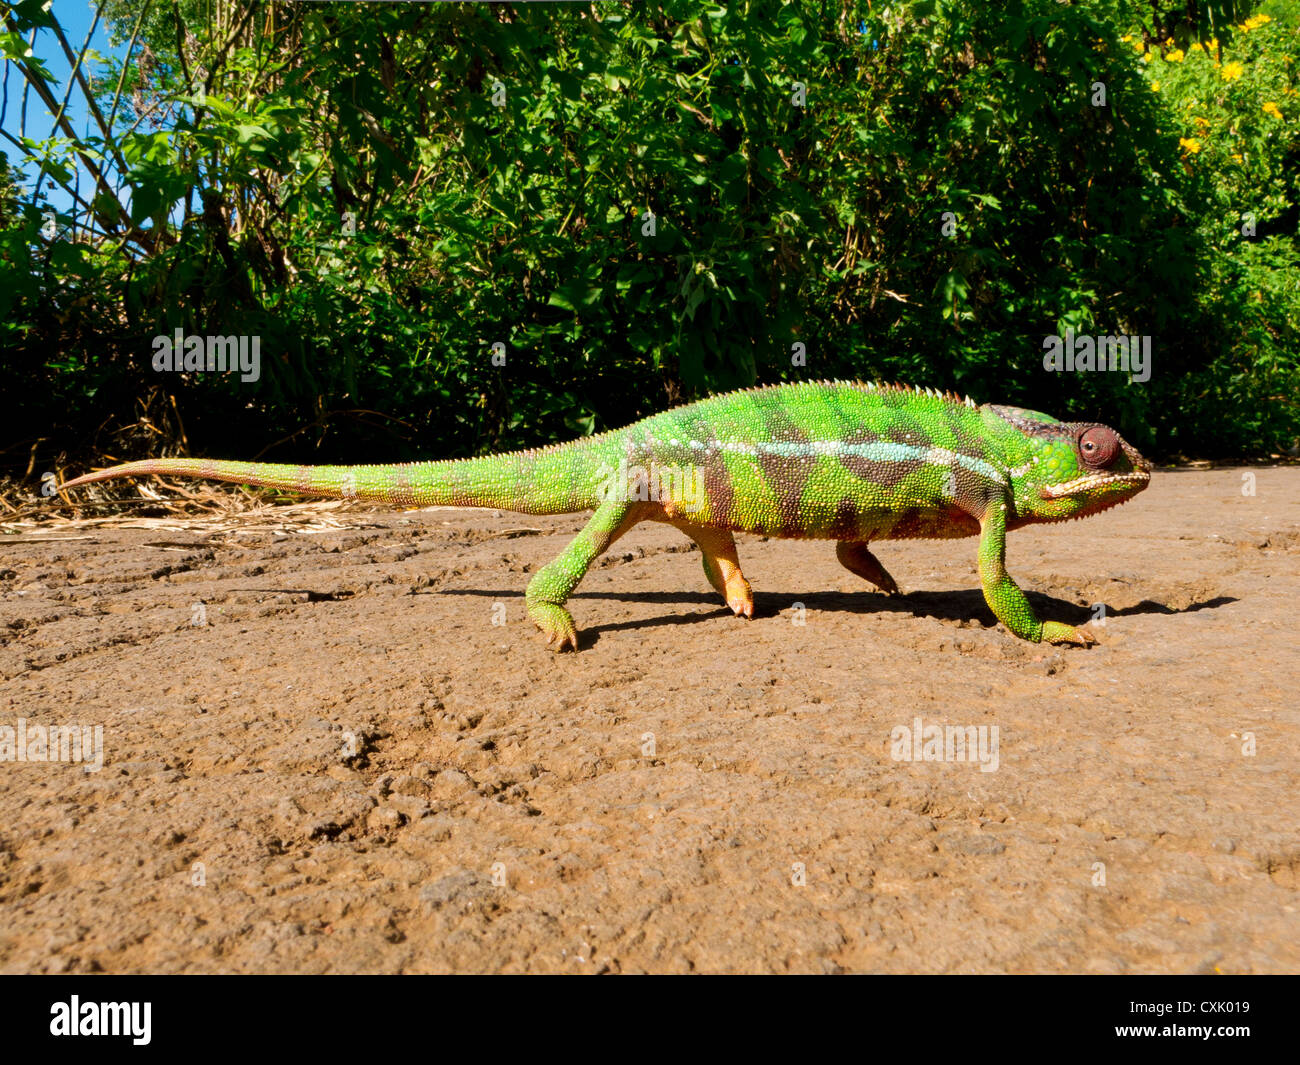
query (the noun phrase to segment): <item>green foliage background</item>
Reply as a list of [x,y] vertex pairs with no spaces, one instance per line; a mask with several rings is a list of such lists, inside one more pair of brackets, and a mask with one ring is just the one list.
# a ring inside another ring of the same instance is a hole
[[[0,444],[11,471],[71,456],[137,457],[183,450],[227,457],[360,462],[460,455],[544,442],[624,424],[676,402],[756,382],[844,377],[903,381],[1110,423],[1155,456],[1261,456],[1293,446],[1300,433],[1297,3],[1263,3],[1268,18],[1241,25],[1255,4],[1148,4],[1129,0],[873,3],[403,5],[110,0],[103,13],[131,53],[127,63],[88,55],[82,66],[102,121],[95,137],[29,120],[13,142],[27,165],[0,168],[0,385],[9,417]],[[1070,328],[1085,334],[1151,334],[1155,367],[1146,385],[1116,375],[1045,372],[1042,339]],[[260,334],[263,378],[153,372],[151,338],[180,328],[191,334]],[[65,93],[25,51],[31,35],[59,28],[37,0],[0,6],[9,108],[22,81]],[[49,238],[44,195],[57,187],[74,200]],[[492,343],[506,344],[506,366],[492,365]],[[78,158],[104,179],[77,178]]]

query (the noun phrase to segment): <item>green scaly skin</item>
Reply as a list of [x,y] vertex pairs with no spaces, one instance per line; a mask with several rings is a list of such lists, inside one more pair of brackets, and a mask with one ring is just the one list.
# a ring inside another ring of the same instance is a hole
[[289,490],[308,495],[398,504],[480,506],[540,515],[595,510],[590,521],[563,553],[533,576],[526,594],[529,615],[558,649],[578,647],[577,630],[564,604],[595,559],[640,520],[673,523],[701,547],[706,578],[737,615],[753,616],[753,596],[736,557],[734,530],[780,537],[834,539],[841,564],[890,595],[899,587],[868,548],[871,540],[979,536],[979,569],[985,599],[996,617],[1021,639],[1087,646],[1096,641],[1086,629],[1038,619],[1005,567],[1005,533],[1023,525],[1089,516],[1122,502],[1148,486],[1151,466],[1110,428],[1093,423],[1062,423],[1041,413],[898,386],[835,382],[782,385],[728,393],[662,413],[620,430],[551,447],[466,460],[375,466],[303,466],[189,459],[148,460],[116,466],[65,483],[67,489],[114,477],[153,474],[188,476]]

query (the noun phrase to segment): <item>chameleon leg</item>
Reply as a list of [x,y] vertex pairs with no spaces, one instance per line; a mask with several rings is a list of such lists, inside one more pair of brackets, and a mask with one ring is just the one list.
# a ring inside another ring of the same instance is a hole
[[528,584],[525,597],[529,616],[547,637],[547,643],[556,643],[557,652],[569,645],[575,652],[578,646],[576,629],[572,617],[563,605],[587,571],[592,562],[621,536],[646,516],[640,506],[625,501],[611,500],[600,505],[590,520],[561,555],[538,571]]
[[679,519],[671,520],[672,524],[686,534],[700,547],[703,557],[703,569],[710,584],[724,599],[734,614],[752,619],[754,607],[751,587],[741,572],[733,536],[729,530],[720,530],[693,524]]
[[1033,642],[1045,641],[1056,644],[1073,644],[1086,647],[1097,642],[1088,630],[1053,621],[1043,622],[1038,619],[1023,592],[1014,582],[1005,568],[1006,503],[997,501],[991,502],[981,524],[979,547],[979,567],[984,596],[991,610],[1015,635]]
[[867,543],[859,541],[838,541],[836,548],[837,558],[843,566],[856,575],[866,580],[887,594],[900,595],[897,583],[871,552]]

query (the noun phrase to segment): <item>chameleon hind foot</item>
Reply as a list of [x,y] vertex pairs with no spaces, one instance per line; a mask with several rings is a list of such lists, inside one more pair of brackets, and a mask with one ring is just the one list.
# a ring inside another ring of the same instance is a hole
[[871,552],[866,542],[856,541],[838,541],[836,548],[837,559],[846,569],[869,582],[888,595],[900,595],[899,587],[894,579]]
[[751,586],[741,572],[733,536],[730,531],[709,528],[674,519],[673,524],[691,538],[701,548],[703,569],[709,584],[719,593],[736,616],[751,619],[755,610]]
[[710,584],[724,599],[728,607],[736,616],[752,619],[754,610],[754,604],[751,586],[737,567],[732,568],[726,577],[721,575],[715,560],[705,556],[703,560],[703,566],[706,577]]

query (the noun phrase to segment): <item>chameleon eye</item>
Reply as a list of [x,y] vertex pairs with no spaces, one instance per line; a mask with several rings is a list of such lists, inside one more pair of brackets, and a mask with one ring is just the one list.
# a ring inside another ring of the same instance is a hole
[[1094,426],[1084,431],[1079,438],[1078,447],[1084,463],[1090,468],[1103,469],[1109,467],[1114,461],[1120,450],[1119,438],[1113,431],[1103,426]]

